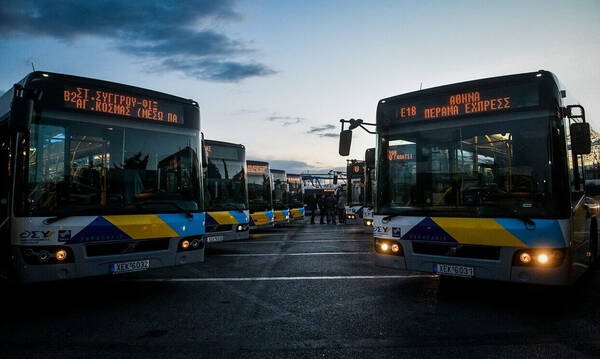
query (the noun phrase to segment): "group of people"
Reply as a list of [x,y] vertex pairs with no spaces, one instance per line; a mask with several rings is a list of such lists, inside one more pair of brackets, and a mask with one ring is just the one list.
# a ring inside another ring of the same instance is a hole
[[338,223],[345,223],[345,207],[346,201],[343,193],[338,195],[328,194],[324,194],[318,197],[314,194],[308,198],[307,203],[308,207],[311,211],[311,224],[315,224],[315,216],[317,208],[319,209],[320,217],[320,224],[331,224],[336,224],[336,216],[338,216]]

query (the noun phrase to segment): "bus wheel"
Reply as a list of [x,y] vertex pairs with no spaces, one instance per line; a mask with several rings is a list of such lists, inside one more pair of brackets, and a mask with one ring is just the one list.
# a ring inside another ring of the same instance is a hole
[[590,259],[590,267],[596,267],[598,263],[598,234],[597,221],[593,220],[590,227],[590,243],[589,250],[591,254]]

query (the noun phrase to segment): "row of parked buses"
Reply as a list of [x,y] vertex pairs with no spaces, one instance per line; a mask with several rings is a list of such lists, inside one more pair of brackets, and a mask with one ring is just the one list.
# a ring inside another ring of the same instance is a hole
[[198,102],[154,91],[106,81],[46,72],[32,72],[0,98],[0,259],[3,276],[22,282],[31,282],[131,272],[153,268],[203,261],[205,242],[247,238],[249,229],[303,218],[302,184],[298,176],[270,169],[268,163],[245,160],[245,146],[202,139]]

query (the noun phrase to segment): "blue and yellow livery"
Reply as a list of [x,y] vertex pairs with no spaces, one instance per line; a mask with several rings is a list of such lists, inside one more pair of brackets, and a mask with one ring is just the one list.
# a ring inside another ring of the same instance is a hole
[[232,240],[247,239],[249,235],[249,217],[247,187],[245,149],[244,145],[211,140],[204,140],[204,148],[207,160],[207,165],[204,171],[204,184],[205,207],[207,211],[206,224],[206,243]]

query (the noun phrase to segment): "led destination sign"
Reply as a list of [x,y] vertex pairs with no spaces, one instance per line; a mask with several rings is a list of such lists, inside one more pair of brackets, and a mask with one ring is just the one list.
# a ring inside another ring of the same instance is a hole
[[395,119],[435,119],[475,114],[492,113],[492,112],[537,106],[539,102],[536,84],[505,86],[496,88],[478,89],[470,89],[466,91],[459,91],[445,95],[424,96],[413,100],[400,100],[402,103],[395,106],[394,115]]
[[267,166],[265,165],[247,164],[247,169],[248,173],[258,173],[262,174],[267,172]]
[[125,116],[140,119],[165,122],[177,124],[183,124],[183,106],[178,104],[155,98],[146,97],[94,88],[90,88],[73,86],[65,86],[63,94],[63,103],[66,108],[78,109],[88,111],[108,114]]

